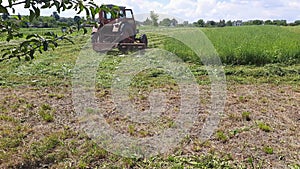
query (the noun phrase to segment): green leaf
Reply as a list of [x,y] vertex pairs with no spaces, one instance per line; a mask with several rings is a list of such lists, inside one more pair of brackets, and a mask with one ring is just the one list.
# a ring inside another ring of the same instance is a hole
[[50,40],[47,42],[52,43],[56,48],[58,46],[57,42],[53,41],[54,40]]
[[86,28],[84,27],[83,26],[84,34],[86,34],[88,32]]
[[1,4],[0,6],[0,13],[8,13],[7,9],[3,6]]
[[30,41],[25,41],[20,44],[20,48],[27,48],[27,47],[30,43]]
[[23,37],[23,33],[19,33],[15,36],[19,36],[17,37],[21,38]]
[[91,15],[92,15],[92,19],[94,19],[96,14],[95,9],[92,7],[90,7]]
[[88,2],[88,4],[92,6],[97,7],[97,5],[92,1]]
[[31,59],[27,54],[25,57],[25,61],[30,61]]
[[62,2],[60,8],[62,8],[62,11],[65,11],[66,7],[67,6],[63,3]]
[[31,44],[32,43],[39,44],[41,43],[41,40],[34,39],[30,39]]
[[34,56],[35,50],[30,50],[30,51],[29,55],[31,59],[34,59]]
[[12,0],[7,1],[9,2],[9,6],[11,9],[12,5]]
[[58,43],[57,42],[53,42],[54,46],[57,47],[58,47]]
[[43,50],[46,51],[48,50],[48,43],[49,42],[45,41],[43,43]]
[[80,14],[84,9],[84,4],[83,6],[82,2],[79,2],[79,12],[76,14]]
[[53,36],[51,37],[55,36],[54,32],[47,32],[43,35],[48,36]]
[[12,38],[13,40],[13,35],[11,33],[7,35],[6,41],[8,41],[9,42]]
[[66,9],[70,9],[74,6],[71,4],[70,5],[66,7]]
[[27,35],[26,39],[29,39],[33,37],[38,37],[38,35],[36,34],[31,34]]
[[29,8],[30,6],[30,0],[26,0],[25,3],[24,9],[25,8]]
[[56,7],[58,13],[60,13],[60,3],[57,1],[55,1],[54,4]]
[[30,22],[32,22],[35,16],[35,14],[33,10],[30,10],[30,14],[29,18]]
[[48,40],[48,43],[49,45],[52,49],[53,50],[59,45],[54,41],[52,40]]
[[35,17],[39,17],[40,15],[40,9],[35,7],[36,6],[32,6],[34,10],[35,14]]
[[3,58],[8,55],[12,53],[11,52],[9,49],[7,52],[2,55],[2,59]]
[[72,40],[64,36],[63,36],[61,37],[60,38],[60,39],[69,41],[70,42],[73,44],[75,44]]
[[46,3],[42,6],[40,7],[43,9],[51,7],[50,6],[50,2],[46,1],[48,2],[44,2]]
[[88,8],[84,6],[84,8],[86,12],[86,16],[90,16],[90,12]]
[[22,20],[22,16],[19,14],[18,13],[17,18],[18,20]]

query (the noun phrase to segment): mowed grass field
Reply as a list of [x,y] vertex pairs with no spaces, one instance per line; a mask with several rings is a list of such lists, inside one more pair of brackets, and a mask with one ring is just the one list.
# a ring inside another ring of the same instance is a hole
[[[198,110],[199,116],[191,130],[171,152],[147,158],[129,158],[118,156],[106,150],[91,139],[80,128],[72,100],[72,79],[75,65],[81,51],[88,51],[92,57],[102,57],[96,76],[96,101],[103,110],[107,122],[114,129],[120,133],[139,138],[150,137],[174,126],[174,119],[180,108],[180,95],[178,87],[173,78],[160,69],[151,69],[140,72],[131,80],[129,96],[136,109],[141,111],[149,108],[148,96],[154,89],[159,89],[166,94],[167,109],[154,123],[142,124],[132,122],[117,111],[116,106],[113,102],[111,87],[120,63],[128,58],[143,57],[134,55],[124,55],[116,51],[110,52],[104,56],[89,49],[90,35],[74,34],[73,40],[75,44],[62,41],[57,49],[39,54],[31,61],[8,60],[0,63],[0,168],[285,168],[298,169],[300,165],[300,137],[299,133],[300,127],[300,66],[299,62],[300,42],[300,27],[250,26],[252,27],[233,27],[201,29],[211,41],[218,53],[224,65],[227,87],[227,100],[218,128],[210,140],[203,141],[196,136],[198,132],[209,113],[211,92],[210,87],[210,80],[205,67],[194,53],[180,42],[154,32],[147,34],[149,38],[149,50],[159,48],[167,50],[179,56],[191,71],[199,85],[201,105]],[[4,48],[11,44],[17,44],[18,40],[9,43],[1,41],[0,48]],[[32,29],[25,33],[46,32],[50,29]],[[56,29],[51,31],[60,32]]]

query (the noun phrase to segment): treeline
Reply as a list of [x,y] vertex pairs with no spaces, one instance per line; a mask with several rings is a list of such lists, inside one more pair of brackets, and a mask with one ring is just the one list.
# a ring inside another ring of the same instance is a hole
[[160,22],[159,19],[159,15],[154,12],[155,11],[150,11],[150,18],[148,18],[144,21],[142,22],[138,22],[138,24],[145,25],[160,26],[164,26],[175,27],[173,26],[182,27],[190,26],[201,27],[219,27],[232,26],[253,25],[267,25],[288,26],[296,26],[300,25],[300,20],[297,20],[291,23],[287,23],[287,21],[285,20],[251,20],[247,21],[237,20],[232,21],[230,20],[227,21],[223,20],[219,20],[219,22],[211,20],[206,21],[202,19],[200,19],[196,22],[190,23],[187,21],[180,23],[174,18],[173,19],[167,18],[163,18]]
[[296,26],[300,25],[300,20],[294,21],[296,22],[289,23],[288,24],[286,20],[251,20],[247,21],[237,20],[234,21],[228,20],[229,21],[221,20],[218,22],[211,20],[205,21],[202,19],[200,19],[196,22],[190,23],[187,21],[180,23],[174,18],[173,19],[167,18],[165,18],[158,22],[158,17],[154,17],[156,18],[154,20],[153,17],[151,17],[146,19],[146,20],[142,22],[138,22],[139,24],[144,25],[160,26],[173,27],[193,27],[191,26],[198,27],[222,27],[229,26],[258,25],[268,25],[287,26]]
[[78,24],[80,24],[84,23],[85,19],[83,17],[75,16],[74,18],[68,17],[60,17],[57,12],[53,12],[51,16],[41,16],[37,18],[35,18],[30,22],[29,16],[22,16],[19,14],[10,16],[6,14],[2,14],[2,20],[12,22],[18,25],[19,27],[24,28],[36,27],[39,28],[48,28],[67,27],[76,26],[77,28]]
[[[170,19],[171,18],[164,18],[159,22],[159,15],[151,11],[150,14],[150,18],[148,18],[142,22],[137,22],[137,24],[144,25],[160,26],[173,27],[185,27],[189,26],[202,27],[219,27],[232,26],[255,25],[266,25],[289,26],[296,26],[300,25],[300,20],[297,20],[288,24],[286,20],[251,20],[247,21],[237,20],[233,21],[229,20],[228,21],[222,20],[216,21],[210,20],[206,21],[200,18],[197,22],[190,23],[187,21],[180,23],[174,18]],[[53,12],[51,16],[42,16],[35,18],[29,23],[29,16],[21,16],[20,14],[12,16],[6,14],[2,14],[2,20],[10,20],[10,22],[16,22],[20,27],[25,28],[33,27],[44,28],[50,28],[65,27],[76,26],[77,29],[80,26],[89,26],[84,17],[75,16],[74,18],[68,17],[60,17],[57,12]]]
[[198,21],[193,23],[193,26],[200,27],[216,27],[233,26],[251,25],[269,25],[286,26],[296,26],[300,25],[300,20],[296,20],[295,22],[289,23],[288,24],[286,20],[252,20],[246,21],[238,20],[234,21],[228,20],[229,21],[221,20],[219,22],[213,21],[204,21],[203,19],[199,19]]

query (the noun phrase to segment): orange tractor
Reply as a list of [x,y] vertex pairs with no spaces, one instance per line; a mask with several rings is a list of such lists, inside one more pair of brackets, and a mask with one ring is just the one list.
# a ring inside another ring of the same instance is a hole
[[108,51],[114,48],[118,48],[122,52],[126,52],[130,50],[137,49],[143,49],[147,48],[148,42],[147,36],[143,33],[140,37],[136,37],[138,32],[132,9],[128,9],[122,6],[109,5],[105,5],[109,10],[101,10],[99,13],[99,24],[98,28],[93,29],[92,39],[93,49],[100,52],[104,51]]

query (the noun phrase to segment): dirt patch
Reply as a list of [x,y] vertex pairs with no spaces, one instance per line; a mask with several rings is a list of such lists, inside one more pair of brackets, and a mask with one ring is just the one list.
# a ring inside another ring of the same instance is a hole
[[[223,155],[228,155],[234,159],[242,162],[246,162],[250,160],[254,161],[255,166],[263,165],[272,168],[285,168],[289,164],[294,164],[300,161],[300,156],[299,152],[300,146],[300,136],[299,132],[300,116],[300,98],[299,87],[284,86],[262,85],[257,86],[253,85],[238,85],[236,86],[230,86],[228,90],[227,102],[224,113],[217,132],[209,143],[200,144],[196,142],[191,143],[188,151],[199,151],[199,153],[214,151],[218,152]],[[247,114],[248,118],[242,117]],[[198,145],[199,147],[195,149]]]
[[[228,87],[226,108],[221,120],[218,130],[210,141],[202,142],[197,138],[197,134],[209,112],[210,94],[210,86],[200,86],[200,95],[201,106],[198,109],[200,116],[192,130],[190,136],[183,141],[181,147],[184,154],[202,154],[208,152],[216,153],[222,156],[228,156],[234,161],[243,162],[247,163],[252,160],[253,165],[274,168],[285,168],[289,165],[298,163],[300,159],[299,151],[300,147],[300,87],[292,86],[258,85],[236,85]],[[11,166],[19,165],[26,162],[26,156],[29,149],[32,149],[32,145],[38,142],[47,136],[57,132],[65,131],[71,129],[78,133],[78,121],[72,105],[72,97],[71,88],[67,86],[47,88],[24,87],[16,88],[1,88],[0,93],[0,115],[1,133],[0,137],[1,141],[0,162],[0,168]],[[128,126],[133,125],[128,119],[121,116],[117,111],[111,97],[110,90],[105,90],[99,89],[96,94],[98,103],[105,112],[105,116],[112,127],[122,133],[137,137],[148,137],[158,133],[163,130],[172,126],[172,120],[176,117],[176,113],[180,107],[180,96],[173,90],[166,90],[167,109],[162,113],[163,117],[156,121],[150,124],[141,125],[135,124],[133,128]],[[133,98],[135,105],[141,110],[149,108],[149,103],[146,98]],[[20,140],[14,145],[8,146],[6,143],[10,140]],[[64,159],[76,158],[67,155],[62,157]],[[74,135],[75,142],[80,142]],[[53,120],[47,121],[48,117]],[[17,135],[17,133],[22,133],[22,135]]]

